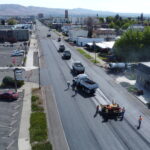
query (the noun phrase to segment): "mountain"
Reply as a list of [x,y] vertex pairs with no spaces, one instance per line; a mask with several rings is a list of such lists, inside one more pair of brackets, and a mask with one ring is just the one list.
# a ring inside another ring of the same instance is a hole
[[[64,16],[65,9],[55,8],[36,7],[32,6],[28,6],[28,7],[20,5],[14,4],[0,4],[0,16],[4,16],[11,15],[9,16],[16,15],[37,15],[38,13],[42,13],[46,15],[57,16]],[[141,15],[140,14],[132,13],[121,13],[105,11],[99,11],[87,9],[79,8],[75,8],[77,9],[68,9],[70,17],[71,16],[96,16],[98,14],[100,16],[113,16],[117,14],[118,14],[124,17],[127,16],[133,17]],[[144,16],[150,16],[149,14],[144,14]]]

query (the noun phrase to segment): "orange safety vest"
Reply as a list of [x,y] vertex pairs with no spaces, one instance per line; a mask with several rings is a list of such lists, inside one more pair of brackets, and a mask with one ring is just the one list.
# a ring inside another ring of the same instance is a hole
[[139,117],[139,121],[142,121],[144,119],[141,117]]

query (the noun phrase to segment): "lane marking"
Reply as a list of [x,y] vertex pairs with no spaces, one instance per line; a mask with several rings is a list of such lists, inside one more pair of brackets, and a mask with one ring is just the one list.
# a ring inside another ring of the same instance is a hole
[[18,111],[13,114],[12,113],[12,117],[15,117],[19,112]]
[[12,136],[16,131],[16,129],[13,130],[13,131],[9,133],[8,137]]
[[7,146],[5,150],[8,150],[15,142],[15,140],[11,140],[13,141]]

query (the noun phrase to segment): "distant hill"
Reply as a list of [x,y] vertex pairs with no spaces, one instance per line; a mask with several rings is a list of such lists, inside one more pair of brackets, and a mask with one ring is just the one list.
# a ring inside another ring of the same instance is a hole
[[[14,4],[0,4],[0,16],[5,15],[3,16],[10,15],[37,15],[38,13],[42,13],[46,15],[57,16],[63,16],[64,14],[65,9],[55,8],[36,7],[32,6],[25,7],[25,6]],[[121,13],[105,11],[98,11],[87,9],[79,8],[75,8],[77,9],[69,9],[69,15],[72,16],[96,16],[98,14],[100,16],[113,16],[117,14],[118,14],[125,17],[126,16],[133,17],[138,16],[141,14],[129,13]],[[149,14],[143,15],[146,16],[150,16]]]

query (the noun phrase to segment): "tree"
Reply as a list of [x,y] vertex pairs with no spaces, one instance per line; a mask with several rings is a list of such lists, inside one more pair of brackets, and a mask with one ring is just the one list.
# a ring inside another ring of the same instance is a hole
[[108,17],[106,17],[106,22],[109,23],[113,22],[114,20],[114,18],[110,16]]
[[87,20],[86,25],[87,23],[88,33],[88,37],[91,38],[92,38],[93,31],[94,21],[92,17],[88,17]]
[[[15,87],[15,82],[14,78],[7,76],[3,78],[2,82],[2,86],[5,87]],[[17,79],[17,87],[20,87],[24,85],[24,81],[18,81]]]
[[10,19],[6,22],[8,22],[8,25],[13,25],[17,24],[17,21],[14,19]]
[[150,61],[150,42],[149,44],[150,38],[150,27],[146,27],[144,30],[144,31],[133,30],[129,30],[125,33],[123,35],[120,39],[116,41],[114,48],[114,51],[116,55],[120,57],[123,61]]
[[1,24],[4,25],[5,25],[5,20],[1,20]]
[[100,23],[104,23],[104,18],[103,17],[99,17],[99,21]]

